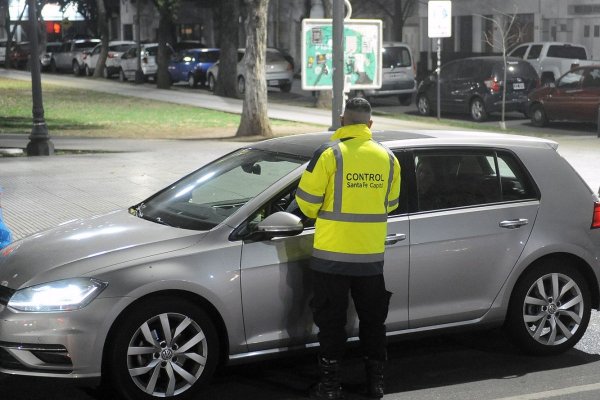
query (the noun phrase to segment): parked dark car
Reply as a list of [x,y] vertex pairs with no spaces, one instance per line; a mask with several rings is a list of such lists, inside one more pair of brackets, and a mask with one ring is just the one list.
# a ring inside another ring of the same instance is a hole
[[[442,66],[440,80],[441,112],[448,112],[470,114],[473,120],[479,122],[485,121],[490,113],[501,112],[502,107],[504,64],[503,58],[498,56],[492,57],[476,57],[454,60]],[[506,111],[518,111],[527,115],[527,96],[539,83],[539,78],[535,70],[528,62],[515,58],[508,58],[506,63],[507,69]],[[417,104],[418,112],[422,115],[432,115],[437,106],[437,74],[432,74],[420,84],[417,93]]]
[[597,122],[598,114],[598,108],[600,104],[600,65],[575,68],[562,76],[555,83],[544,86],[531,92],[529,96],[529,112],[532,124],[536,126],[544,126],[550,121],[565,120],[583,122]]
[[190,87],[205,86],[206,82],[207,69],[214,64],[219,58],[220,50],[216,48],[200,48],[194,49],[184,50],[178,53],[169,63],[168,69],[172,82],[187,81]]

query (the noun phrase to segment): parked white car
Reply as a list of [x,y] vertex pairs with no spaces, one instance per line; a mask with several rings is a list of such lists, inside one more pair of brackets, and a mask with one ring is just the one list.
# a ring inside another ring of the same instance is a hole
[[83,59],[84,55],[90,52],[96,45],[100,43],[100,39],[78,39],[64,42],[60,48],[53,52],[50,62],[50,70],[55,73],[59,70],[71,70],[75,76],[81,75],[84,69]]
[[40,55],[40,61],[42,70],[47,69],[51,66],[50,65],[53,53],[59,50],[63,43],[59,42],[48,42],[45,47],[45,51]]
[[[265,72],[266,72],[267,85],[273,87],[279,87],[282,92],[290,92],[293,80],[293,66],[284,56],[279,50],[272,48],[267,49]],[[246,80],[245,75],[245,63],[244,61],[245,49],[238,49],[237,80],[237,90],[240,95],[245,93]],[[220,61],[209,68],[207,72],[207,80],[210,90],[214,92],[218,75]]]
[[[132,41],[111,41],[108,45],[108,53],[104,69],[102,74],[104,78],[109,78],[113,75],[119,73],[120,63],[120,59],[123,54],[132,47],[136,45],[136,42]],[[95,69],[102,50],[102,45],[98,44],[88,55],[84,56],[84,64],[85,74],[89,76],[93,75]]]
[[[151,80],[155,80],[158,67],[156,61],[156,57],[158,53],[158,43],[141,44],[141,67],[145,81]],[[120,81],[134,80],[138,66],[138,62],[137,58],[138,54],[138,47],[134,46],[121,55],[119,66],[119,77]],[[169,44],[167,47],[170,52],[170,57],[175,53]]]

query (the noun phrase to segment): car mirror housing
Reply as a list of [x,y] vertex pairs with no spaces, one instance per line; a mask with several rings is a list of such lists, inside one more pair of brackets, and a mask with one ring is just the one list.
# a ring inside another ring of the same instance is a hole
[[298,216],[287,212],[280,211],[270,215],[261,222],[257,224],[257,232],[258,232],[270,238],[280,236],[295,236],[302,232],[304,228],[302,221]]

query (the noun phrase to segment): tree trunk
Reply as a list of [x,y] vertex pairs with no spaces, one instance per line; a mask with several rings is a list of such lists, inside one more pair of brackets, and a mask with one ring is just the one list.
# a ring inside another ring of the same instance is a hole
[[171,34],[173,22],[173,18],[172,3],[166,1],[159,10],[160,17],[158,31],[158,53],[156,57],[157,67],[158,66],[156,80],[157,88],[162,89],[169,89],[171,85],[171,80],[168,71],[168,65],[171,54],[167,46],[167,42]]
[[216,84],[215,93],[220,96],[230,97],[234,98],[238,96],[237,89],[237,62],[238,64],[237,51],[239,44],[238,36],[240,9],[239,4],[239,0],[223,0],[220,10],[220,14],[219,18],[220,24],[220,42],[219,71]]
[[273,134],[267,114],[267,88],[265,71],[266,53],[267,19],[267,13],[269,0],[245,0],[248,17],[246,23],[246,44],[245,57],[245,94],[240,125],[235,136],[261,135],[272,138]]
[[106,8],[104,0],[96,0],[97,9],[98,15],[98,29],[100,34],[102,46],[101,52],[97,62],[94,68],[93,78],[99,78],[103,76],[103,71],[105,67],[106,61],[108,54],[109,32],[108,28]]

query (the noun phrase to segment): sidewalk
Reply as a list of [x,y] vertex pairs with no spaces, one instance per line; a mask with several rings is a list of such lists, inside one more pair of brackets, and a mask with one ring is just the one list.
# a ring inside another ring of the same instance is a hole
[[[238,140],[148,140],[52,137],[56,150],[78,150],[95,151],[95,153],[58,155],[51,157],[0,157],[0,185],[5,190],[1,201],[5,222],[13,232],[14,238],[18,239],[76,218],[86,217],[133,205],[186,174],[214,159],[242,145]],[[139,86],[110,81],[83,79],[72,79],[59,75],[43,75],[43,80],[77,87],[192,105],[232,112],[241,112],[242,101],[234,99],[226,99],[210,94],[179,90],[159,90],[145,85]],[[600,163],[600,140],[595,135],[549,137],[560,143],[559,151],[575,168],[586,182],[596,191],[600,183],[597,167]],[[331,121],[331,111],[269,103],[269,117],[328,125]],[[401,130],[444,129],[439,125],[413,123],[375,116],[373,128]],[[24,148],[29,141],[25,135],[0,135],[0,147]],[[28,74],[18,71],[8,71],[1,69],[0,76],[28,80]]]

